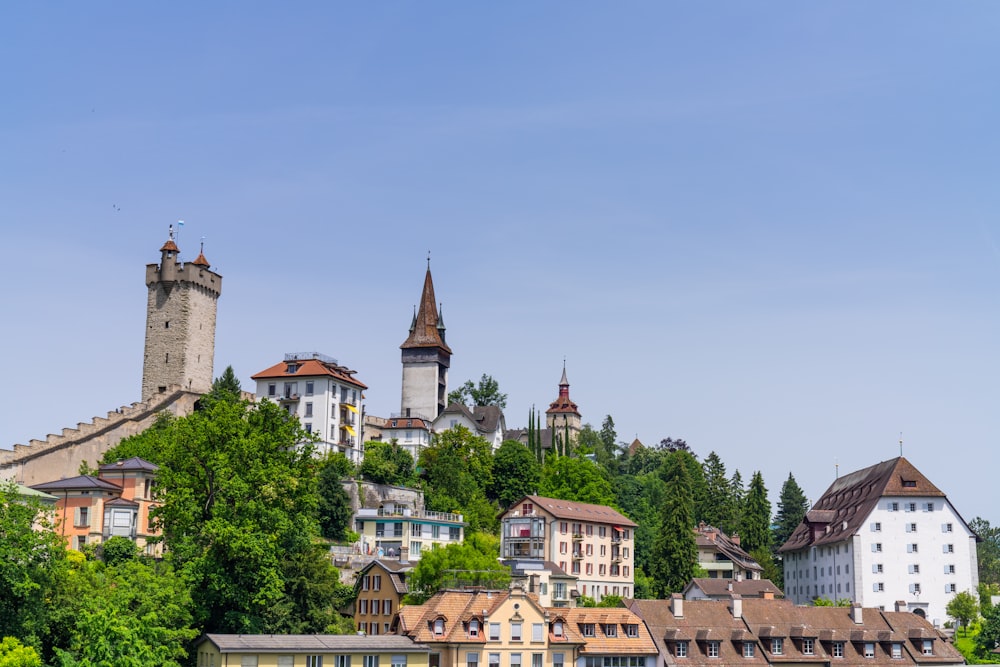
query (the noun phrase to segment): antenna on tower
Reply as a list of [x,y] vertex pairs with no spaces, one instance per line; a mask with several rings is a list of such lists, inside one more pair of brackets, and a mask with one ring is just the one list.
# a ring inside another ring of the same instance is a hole
[[903,455],[903,441],[902,432],[900,432],[899,439],[899,454],[901,458]]
[[839,480],[839,463],[837,459],[835,459],[835,478]]
[[204,246],[204,242],[206,238],[205,236],[202,236],[200,240],[200,253],[203,254]]
[[427,252],[427,267],[428,271],[430,268],[431,252],[429,249]]

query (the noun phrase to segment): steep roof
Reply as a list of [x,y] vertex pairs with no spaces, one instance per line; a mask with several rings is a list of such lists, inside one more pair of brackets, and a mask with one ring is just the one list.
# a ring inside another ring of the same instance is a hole
[[[351,385],[366,390],[367,386],[351,376],[356,372],[345,367],[314,358],[280,362],[250,377],[254,380],[278,378],[290,379],[295,378],[319,377],[323,376],[332,377],[342,383]],[[291,364],[295,368],[295,372],[289,373],[288,369]]]
[[89,475],[82,475],[64,479],[32,485],[31,488],[36,490],[49,492],[57,490],[101,490],[116,493],[122,493],[122,487],[111,482]]
[[[483,616],[488,616],[511,596],[511,591],[466,591],[444,590],[436,593],[422,605],[407,605],[400,608],[398,614],[399,629],[415,641],[436,643],[441,642],[486,643],[486,632],[480,632],[478,638],[469,638],[463,626],[463,622],[476,618],[482,620]],[[445,633],[441,635],[433,635],[432,622],[438,618],[445,618]]]
[[523,498],[508,509],[514,509],[526,501],[530,502],[537,508],[544,510],[556,518],[577,521],[587,521],[598,523],[613,524],[634,527],[638,525],[612,508],[605,506],[531,495]]
[[160,467],[139,457],[133,457],[128,459],[109,464],[99,466],[100,472],[125,471],[155,472]]
[[815,504],[784,545],[779,548],[779,552],[794,551],[805,547],[841,542],[857,533],[876,506],[880,498],[891,497],[945,497],[944,493],[933,484],[905,458],[897,457],[849,474],[835,480]]
[[[551,612],[563,617],[565,623],[573,625],[578,634],[582,633],[578,627],[582,624],[595,624],[594,636],[584,638],[585,643],[581,650],[581,655],[651,655],[657,653],[657,647],[648,629],[639,616],[629,609],[621,608],[576,607],[561,609]],[[625,625],[636,625],[637,636],[629,637]],[[602,627],[609,625],[616,626],[614,634],[609,636]]]
[[450,354],[451,350],[447,345],[442,337],[443,323],[439,318],[431,273],[428,265],[425,277],[420,303],[416,314],[412,322],[409,335],[400,347],[404,349],[417,348],[438,348]]
[[695,530],[697,547],[713,548],[733,562],[748,570],[759,571],[763,570],[762,566],[758,563],[732,539],[719,529],[701,523]]
[[491,433],[497,430],[503,416],[503,411],[497,406],[475,406],[471,409],[463,404],[456,402],[452,402],[439,414],[438,420],[444,415],[449,413],[454,414],[462,414],[471,422],[476,425],[477,430],[481,433]]
[[400,595],[406,595],[409,591],[406,579],[407,574],[413,570],[415,564],[411,562],[400,562],[399,560],[387,559],[375,559],[362,568],[357,574],[356,579],[355,590],[359,589],[363,576],[376,568],[380,569],[386,572],[388,580],[392,585],[395,592]]

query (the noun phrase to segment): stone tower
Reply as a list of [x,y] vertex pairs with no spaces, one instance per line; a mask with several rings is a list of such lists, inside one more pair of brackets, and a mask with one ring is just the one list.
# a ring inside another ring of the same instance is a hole
[[559,386],[559,396],[550,406],[546,412],[546,426],[551,430],[553,445],[559,437],[567,444],[575,441],[580,430],[582,420],[577,405],[569,398],[569,385],[564,361],[564,366]]
[[213,371],[217,302],[221,292],[222,276],[209,270],[210,266],[202,251],[193,262],[181,263],[172,225],[168,241],[161,247],[161,263],[146,265],[146,282],[148,289],[147,314],[142,387],[142,400],[146,401],[158,393],[165,392],[170,385],[179,385],[187,390],[204,393],[210,390],[213,379]]
[[421,299],[410,326],[409,335],[401,346],[403,371],[402,378],[401,416],[411,416],[433,421],[447,405],[447,379],[452,350],[446,345],[443,315],[436,302],[432,278],[428,259],[428,264]]

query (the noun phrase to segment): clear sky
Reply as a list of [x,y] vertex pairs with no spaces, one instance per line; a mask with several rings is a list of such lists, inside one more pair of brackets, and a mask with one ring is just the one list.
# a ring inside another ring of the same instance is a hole
[[0,25],[0,198],[5,254],[1,266],[4,355],[10,376],[0,426],[3,447],[58,431],[139,399],[145,310],[144,264],[157,261],[170,223],[182,218],[181,254],[192,260],[204,235],[206,256],[225,279],[219,310],[215,374],[232,364],[244,383],[290,351],[321,350],[358,371],[371,414],[399,410],[400,352],[420,290],[428,251],[454,354],[450,384],[492,373],[508,396],[507,425],[525,426],[530,407],[553,401],[565,357],[574,401],[595,428],[611,413],[622,441],[685,438],[701,458],[714,450],[746,479],[760,469],[774,498],[790,471],[814,501],[836,476],[896,456],[902,431],[905,455],[949,496],[961,514],[1000,523],[997,486],[1000,269],[1000,5],[994,2],[783,2],[16,3],[5,7]]

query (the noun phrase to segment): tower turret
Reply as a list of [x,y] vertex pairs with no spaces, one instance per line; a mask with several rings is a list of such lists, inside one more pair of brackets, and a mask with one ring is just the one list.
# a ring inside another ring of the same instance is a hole
[[159,264],[149,264],[146,268],[146,284],[148,289],[146,329],[142,386],[142,400],[146,400],[175,384],[194,392],[207,392],[212,388],[217,301],[221,293],[222,276],[212,271],[202,249],[195,261],[186,263],[180,261],[174,230],[171,224],[168,239],[161,248],[161,260]]
[[428,263],[420,302],[410,328],[409,335],[400,347],[403,368],[402,379],[401,415],[424,418],[429,421],[435,419],[447,404],[447,378],[452,351],[445,341],[445,330],[441,313],[436,306],[433,282],[428,259]]
[[570,398],[569,391],[570,384],[567,377],[565,360],[559,386],[558,398],[551,403],[546,413],[547,428],[551,429],[553,446],[560,439],[565,447],[575,440],[580,431],[582,419],[577,406]]

